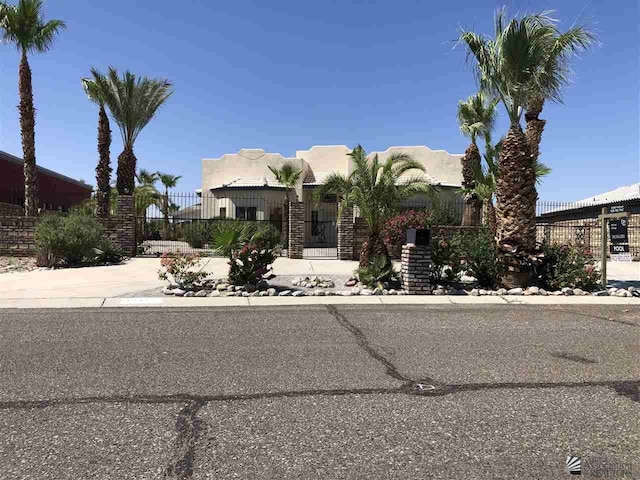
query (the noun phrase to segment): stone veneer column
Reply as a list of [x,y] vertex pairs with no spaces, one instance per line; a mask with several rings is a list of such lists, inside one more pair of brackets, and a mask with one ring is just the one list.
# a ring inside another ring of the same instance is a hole
[[305,204],[302,202],[290,202],[289,207],[288,245],[288,258],[295,259],[302,259],[303,255],[305,232]]
[[417,246],[413,244],[406,244],[402,246],[401,267],[401,274],[403,287],[409,295],[422,294],[430,294],[432,290],[430,279],[432,265],[431,254],[432,250],[430,245],[426,246]]
[[342,206],[338,220],[337,231],[337,249],[338,259],[343,260],[351,260],[353,256],[354,242],[354,211],[353,207],[348,207]]
[[118,246],[128,255],[134,256],[136,253],[136,222],[134,197],[131,195],[119,195],[117,198],[117,214],[116,216],[118,223],[116,227],[116,235]]

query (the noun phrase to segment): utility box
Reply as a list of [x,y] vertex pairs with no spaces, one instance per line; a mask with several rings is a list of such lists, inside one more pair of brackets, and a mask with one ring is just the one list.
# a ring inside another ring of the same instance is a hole
[[431,242],[431,233],[430,229],[407,229],[406,236],[406,244],[412,244],[418,246],[430,246]]

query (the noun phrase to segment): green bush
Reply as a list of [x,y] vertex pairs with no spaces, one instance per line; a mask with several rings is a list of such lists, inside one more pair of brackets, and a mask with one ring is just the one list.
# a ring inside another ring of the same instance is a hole
[[259,222],[235,220],[223,220],[215,223],[213,228],[212,241],[213,248],[220,254],[231,259],[234,251],[238,250],[248,243],[254,244],[257,248],[262,249],[275,250],[279,247],[280,241],[280,233],[274,226],[267,222]]
[[385,283],[394,282],[398,282],[398,277],[393,268],[393,265],[383,256],[375,256],[370,258],[369,263],[366,267],[360,267],[356,272],[357,277],[362,284],[370,288],[383,288]]
[[437,285],[449,285],[458,282],[462,272],[461,247],[461,238],[458,234],[449,238],[442,232],[438,232],[434,237],[432,241],[432,282]]
[[598,284],[600,277],[600,273],[597,268],[591,251],[582,247],[578,247],[573,245],[555,245],[543,244],[544,257],[539,278],[539,280],[546,289],[557,290],[564,287],[579,288],[587,291],[595,289]]
[[498,261],[496,245],[490,233],[487,229],[482,229],[477,232],[464,234],[461,239],[461,253],[464,258],[463,262],[466,267],[477,280],[480,287],[489,288],[494,288],[497,286],[500,273],[500,265]]
[[113,248],[107,246],[103,237],[103,229],[99,222],[92,215],[88,215],[81,210],[71,212],[67,215],[51,214],[43,216],[35,227],[35,241],[39,259],[48,266],[56,266],[62,262],[66,265],[78,265],[84,263],[96,263],[96,257],[101,258],[96,253],[95,249],[103,249],[110,248],[109,255],[113,254]]
[[120,249],[116,247],[107,239],[103,238],[101,241],[99,246],[94,248],[94,262],[99,264],[112,263],[120,263],[124,257],[124,253]]
[[238,250],[234,250],[229,261],[230,268],[229,275],[230,282],[235,285],[257,284],[270,269],[271,264],[275,261],[275,256],[272,249],[262,248],[256,244],[248,243]]
[[213,235],[213,229],[212,224],[205,222],[194,222],[196,223],[186,224],[182,226],[184,240],[193,248],[203,248],[205,244],[210,243]]

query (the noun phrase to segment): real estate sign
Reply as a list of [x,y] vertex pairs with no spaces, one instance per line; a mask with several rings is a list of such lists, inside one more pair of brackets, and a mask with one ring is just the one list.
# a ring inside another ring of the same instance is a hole
[[[610,249],[611,259],[617,261],[632,261],[630,254],[628,242],[629,242],[628,235],[628,218],[618,218],[616,219],[610,219],[608,223],[611,242]],[[619,213],[622,211],[618,210],[614,213]],[[619,207],[623,210],[623,206]]]

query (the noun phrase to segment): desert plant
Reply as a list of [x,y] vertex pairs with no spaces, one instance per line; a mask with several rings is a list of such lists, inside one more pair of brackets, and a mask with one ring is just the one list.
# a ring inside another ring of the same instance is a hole
[[172,282],[183,288],[192,288],[196,282],[198,282],[207,276],[207,272],[202,271],[206,265],[198,254],[185,254],[178,252],[176,253],[164,253],[161,258],[161,267],[158,273],[159,280],[166,280],[171,283]]
[[493,239],[491,232],[487,229],[482,229],[477,232],[463,234],[461,238],[460,252],[463,257],[463,263],[466,268],[476,279],[480,287],[487,288],[495,288],[498,283],[500,272],[500,265],[498,261],[496,245]]
[[229,261],[230,268],[229,271],[229,281],[235,285],[246,285],[248,284],[255,285],[270,271],[270,267],[276,259],[273,250],[267,248],[263,248],[256,244],[252,243],[246,243],[240,249],[234,250]]
[[[401,201],[419,195],[426,195],[436,202],[435,191],[423,174],[425,170],[424,166],[406,153],[397,152],[391,153],[383,163],[376,154],[369,158],[363,147],[359,145],[349,153],[354,165],[353,172],[347,176],[337,173],[331,174],[313,194],[317,200],[328,194],[336,194],[341,202],[341,208],[356,204],[369,229],[368,237],[363,246],[360,257],[360,266],[366,267],[369,263],[369,258],[373,256],[382,256],[390,262],[389,254],[382,235],[382,231],[387,219],[399,212]],[[415,175],[409,175],[409,171],[416,171]]]
[[101,89],[104,94],[104,102],[108,106],[110,113],[120,130],[124,148],[118,158],[117,179],[116,186],[120,195],[130,195],[134,194],[136,167],[137,160],[134,152],[134,144],[139,134],[155,115],[158,110],[172,94],[172,84],[166,79],[150,79],[146,77],[138,77],[127,70],[120,78],[117,69],[110,67],[108,72],[104,77],[104,84]]
[[35,239],[39,258],[46,262],[48,266],[56,266],[62,261],[67,265],[77,265],[83,263],[92,263],[95,258],[94,249],[102,246],[103,228],[94,217],[81,211],[74,211],[67,215],[51,214],[43,216],[35,227]]
[[369,263],[366,267],[361,267],[356,270],[356,275],[359,281],[364,285],[370,288],[384,288],[384,283],[394,282],[398,282],[398,275],[394,270],[392,264],[388,262],[385,257],[378,256],[374,256],[369,259]]
[[94,247],[94,257],[93,262],[99,264],[109,264],[120,263],[124,257],[124,253],[120,249],[116,247],[107,239],[103,238],[100,243],[98,247]]
[[449,285],[454,284],[459,281],[463,270],[462,259],[462,253],[460,235],[454,235],[449,238],[441,231],[435,234],[432,240],[432,265],[431,280],[434,285]]
[[274,226],[265,222],[256,222],[236,220],[222,220],[215,223],[213,230],[212,241],[213,248],[220,254],[228,258],[232,258],[234,252],[240,249],[245,244],[250,243],[255,245],[262,249],[267,249],[272,250],[278,247],[280,239],[280,234]]
[[63,20],[55,20],[45,21],[43,14],[43,0],[19,0],[18,5],[6,5],[0,1],[0,29],[4,42],[14,44],[22,55],[19,67],[20,125],[22,141],[25,191],[25,215],[34,217],[38,212],[37,172],[36,167],[35,140],[35,109],[33,103],[32,74],[27,55],[29,53],[40,53],[48,51],[51,47],[55,38],[62,29],[67,28]]
[[195,222],[193,223],[184,225],[183,232],[184,240],[193,248],[202,248],[212,240],[214,225],[207,222]]
[[65,249],[65,243],[63,231],[63,223],[64,217],[61,215],[52,213],[41,216],[35,228],[35,241],[39,265],[51,267],[59,264],[64,257]]
[[557,290],[564,287],[579,288],[589,291],[595,289],[600,279],[600,273],[597,267],[591,251],[583,247],[572,245],[557,245],[543,244],[544,258],[539,277],[540,282],[546,289]]

